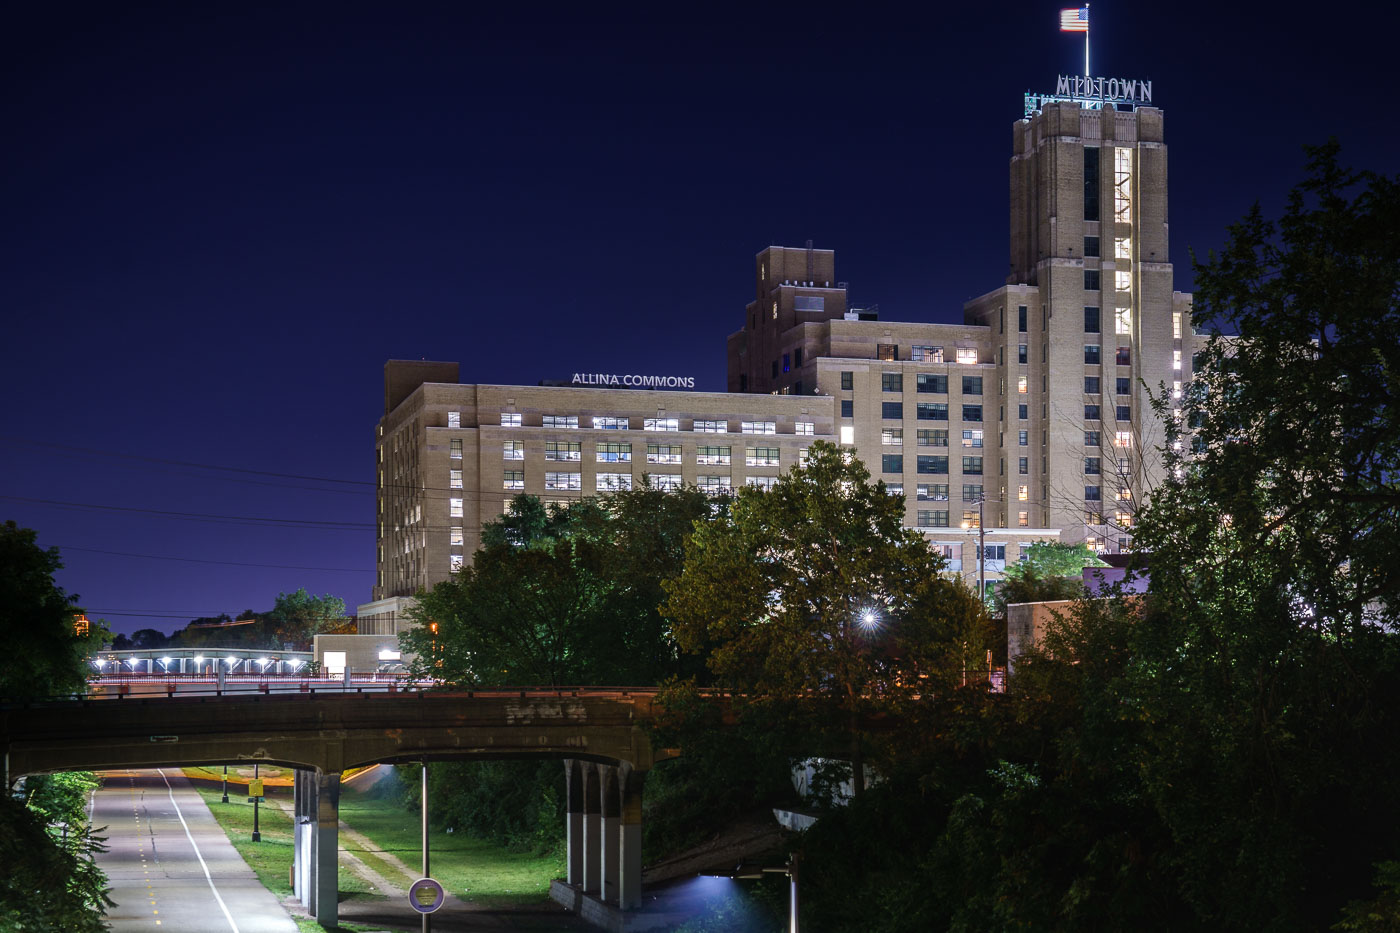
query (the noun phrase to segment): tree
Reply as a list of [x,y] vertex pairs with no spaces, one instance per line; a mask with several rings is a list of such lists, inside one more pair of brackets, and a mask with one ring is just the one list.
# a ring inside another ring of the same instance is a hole
[[1037,542],[1027,549],[1025,559],[1008,568],[993,597],[993,612],[997,617],[1005,618],[1007,605],[1029,602],[1074,599],[1083,596],[1085,591],[1081,581],[1083,567],[1106,565],[1083,544],[1073,545],[1056,542]]
[[304,646],[309,645],[315,635],[325,633],[338,626],[346,616],[344,601],[328,594],[319,597],[307,593],[303,587],[293,593],[279,593],[273,608],[265,616],[280,642]]
[[417,656],[413,669],[417,674],[457,684],[654,684],[685,669],[658,608],[664,598],[660,581],[679,570],[685,541],[697,520],[707,516],[716,503],[694,489],[670,492],[644,487],[580,501],[565,508],[546,508],[534,496],[517,496],[506,515],[483,528],[483,546],[470,565],[420,596],[413,615],[419,624],[400,638],[406,652]]
[[86,658],[103,644],[110,634],[103,625],[92,626],[86,635],[77,633],[74,620],[81,614],[75,599],[54,583],[53,575],[62,565],[57,549],[42,549],[37,546],[35,532],[8,520],[0,529],[0,631],[6,632],[7,650],[0,654],[0,694],[13,699],[83,693],[87,674]]
[[864,790],[865,717],[897,700],[952,688],[970,667],[980,666],[990,636],[985,616],[967,587],[942,577],[943,563],[919,533],[903,528],[903,497],[890,495],[854,456],[822,441],[811,446],[807,465],[792,470],[767,491],[749,486],[739,491],[730,510],[697,528],[687,547],[683,574],[663,585],[670,598],[663,611],[675,619],[675,634],[685,650],[707,654],[709,667],[724,684],[746,693],[753,701],[805,707],[830,724],[851,756],[855,793]]
[[[88,827],[82,797],[91,785],[91,775],[68,774],[30,778],[27,804],[0,793],[0,863],[7,867],[0,879],[0,929],[87,933],[103,930],[106,905],[105,878],[90,857],[101,846]],[[0,658],[0,695],[13,702],[83,692],[88,666],[85,658],[102,645],[110,633],[99,623],[81,635],[75,627],[76,599],[54,583],[53,574],[62,566],[57,549],[39,549],[34,532],[7,521],[0,529],[0,628],[8,639],[7,650]]]

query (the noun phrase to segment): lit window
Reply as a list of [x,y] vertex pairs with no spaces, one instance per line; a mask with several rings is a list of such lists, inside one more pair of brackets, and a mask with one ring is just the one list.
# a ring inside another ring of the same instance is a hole
[[773,319],[776,320],[778,315],[778,302],[774,300],[771,305],[771,314]]
[[662,491],[672,491],[679,490],[683,484],[683,477],[679,474],[657,474],[654,473],[646,475],[652,487]]
[[561,490],[572,491],[581,490],[581,474],[576,472],[546,472],[545,477],[545,490]]
[[956,362],[960,364],[974,364],[978,363],[978,351],[974,348],[958,348],[956,352]]
[[746,452],[746,466],[779,466],[780,449],[776,447],[747,447]]
[[795,423],[795,434],[802,436],[813,436],[815,432],[813,422],[805,422],[799,421]]
[[630,462],[632,445],[628,443],[599,442],[596,446],[596,462],[616,463],[621,462]]
[[450,439],[449,455],[450,459],[462,459],[463,455],[462,439]]
[[460,571],[464,565],[464,556],[459,554],[450,555],[450,571],[455,572]]
[[1087,510],[1085,514],[1085,522],[1092,525],[1103,524],[1102,515],[1098,510]]
[[701,475],[697,476],[697,487],[702,491],[712,494],[729,492],[731,488],[729,475]]
[[447,426],[450,428],[457,428],[461,426],[461,416],[459,411],[449,411],[447,414]]
[[1181,313],[1173,313],[1172,317],[1173,329],[1173,338],[1180,339],[1182,330]]
[[776,423],[769,421],[741,421],[741,433],[746,434],[760,434],[767,435],[776,434]]
[[666,445],[648,444],[647,451],[647,463],[669,463],[676,464],[681,463],[682,449],[680,445]]
[[902,428],[883,428],[881,434],[881,444],[887,446],[902,446],[902,441],[903,433]]
[[592,420],[594,429],[619,430],[625,430],[629,428],[629,419],[625,417],[603,416],[594,416]]
[[502,427],[520,427],[522,424],[522,417],[520,413],[516,412],[502,412],[500,422]]
[[[503,488],[507,490],[524,490],[524,471],[518,471],[506,470],[503,475]],[[461,511],[454,511],[451,517],[461,517]],[[461,500],[452,500],[460,504]]]
[[542,422],[544,428],[567,429],[577,429],[579,424],[577,415],[543,415]]
[[1182,383],[1179,379],[1173,382],[1173,399],[1179,399],[1182,397]]
[[876,348],[877,354],[877,359],[883,361],[898,361],[898,349],[897,345],[885,344],[877,344]]
[[850,425],[843,425],[840,427],[839,442],[843,445],[854,445],[854,426]]
[[1120,500],[1127,501],[1131,500],[1132,496],[1131,490],[1127,487],[1123,487],[1118,490],[1117,498]]
[[962,446],[979,448],[983,446],[984,434],[983,430],[964,430],[962,433]]
[[1115,523],[1122,527],[1131,527],[1133,522],[1133,517],[1131,513],[1123,510],[1117,510],[1115,516]]
[[632,489],[632,475],[625,473],[598,473],[596,477],[596,490],[603,491],[628,490]]
[[577,442],[557,441],[545,441],[545,460],[550,461],[581,461],[581,444]]
[[697,447],[696,463],[703,465],[729,465],[731,461],[731,448],[727,446],[707,446],[703,445]]
[[[1028,501],[1029,497],[1029,486],[1024,484],[1018,486],[1018,501]],[[1026,512],[1022,512],[1021,515],[1025,516]]]
[[1117,446],[1124,447],[1131,447],[1132,441],[1131,432],[1127,431],[1117,431],[1115,434],[1115,442]]
[[450,531],[450,546],[454,546],[459,547],[464,545],[464,530],[462,526],[451,526]]
[[1029,527],[1028,515],[1028,511],[1018,511],[1018,527]]
[[463,475],[461,470],[449,470],[449,488],[454,489],[463,489]]
[[[524,446],[523,442],[508,441],[503,443],[503,459],[508,460],[524,460]],[[460,458],[460,452],[457,457]]]
[[975,529],[980,528],[980,517],[978,511],[973,509],[963,511],[962,528]]
[[1117,270],[1115,273],[1115,290],[1122,292],[1127,292],[1131,291],[1131,272],[1127,270]]
[[748,486],[755,487],[766,491],[772,488],[776,483],[778,478],[771,476],[749,476],[744,483]]
[[661,418],[648,418],[644,420],[644,429],[648,431],[669,432],[679,431],[679,420],[676,418]]
[[920,500],[939,501],[947,501],[949,497],[949,488],[947,484],[918,484],[916,487],[916,498]]
[[1022,374],[1018,379],[1017,389],[1019,394],[1027,394],[1028,390],[1028,377]]
[[1182,352],[1179,350],[1173,350],[1173,368],[1179,371],[1182,367]]
[[1018,430],[1018,446],[1028,446],[1028,430]]
[[1125,335],[1131,333],[1131,308],[1115,308],[1115,334]]
[[723,420],[704,420],[696,419],[693,423],[693,431],[700,433],[728,433],[728,422]]
[[1115,259],[1131,259],[1131,247],[1130,238],[1126,237],[1115,237]]
[[[887,483],[885,486],[887,494],[892,495],[903,495],[903,483]],[[758,479],[762,477],[754,477]]]

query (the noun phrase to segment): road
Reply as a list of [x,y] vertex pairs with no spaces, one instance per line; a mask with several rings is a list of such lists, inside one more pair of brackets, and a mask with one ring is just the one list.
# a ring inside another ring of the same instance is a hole
[[107,840],[107,851],[97,855],[98,864],[107,875],[116,906],[108,911],[109,928],[117,933],[161,931],[165,933],[296,933],[297,927],[276,897],[264,888],[227,839],[199,795],[178,771],[114,771],[102,773],[103,785],[92,795],[92,823]]

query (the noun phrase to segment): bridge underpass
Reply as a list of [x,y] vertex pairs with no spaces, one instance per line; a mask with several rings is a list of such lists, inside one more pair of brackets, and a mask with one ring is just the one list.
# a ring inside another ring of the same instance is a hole
[[581,915],[634,908],[640,903],[641,796],[646,775],[656,761],[675,752],[654,753],[642,724],[651,718],[654,691],[644,690],[529,690],[341,695],[264,695],[38,703],[0,708],[0,744],[4,751],[6,788],[20,775],[43,772],[259,762],[295,768],[296,894],[323,926],[337,925],[340,772],[378,763],[533,757],[563,759],[568,781],[567,883],[576,896],[571,907]]

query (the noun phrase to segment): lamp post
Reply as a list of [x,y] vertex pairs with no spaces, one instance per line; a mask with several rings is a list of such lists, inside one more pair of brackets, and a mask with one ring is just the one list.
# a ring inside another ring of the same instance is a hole
[[254,822],[252,834],[252,842],[259,842],[261,838],[259,824],[259,808],[261,787],[259,779],[259,764],[255,761],[254,770],[254,780],[255,788],[259,793],[254,795],[253,799],[254,807]]
[[226,763],[223,767],[223,771],[222,798],[221,802],[226,804],[229,803],[229,799],[227,791],[227,781],[228,767]]
[[[978,507],[978,532],[979,536],[978,551],[978,593],[979,601],[985,602],[985,531],[984,510],[985,496],[979,496],[976,500]],[[966,528],[968,523],[964,522],[962,527]]]

